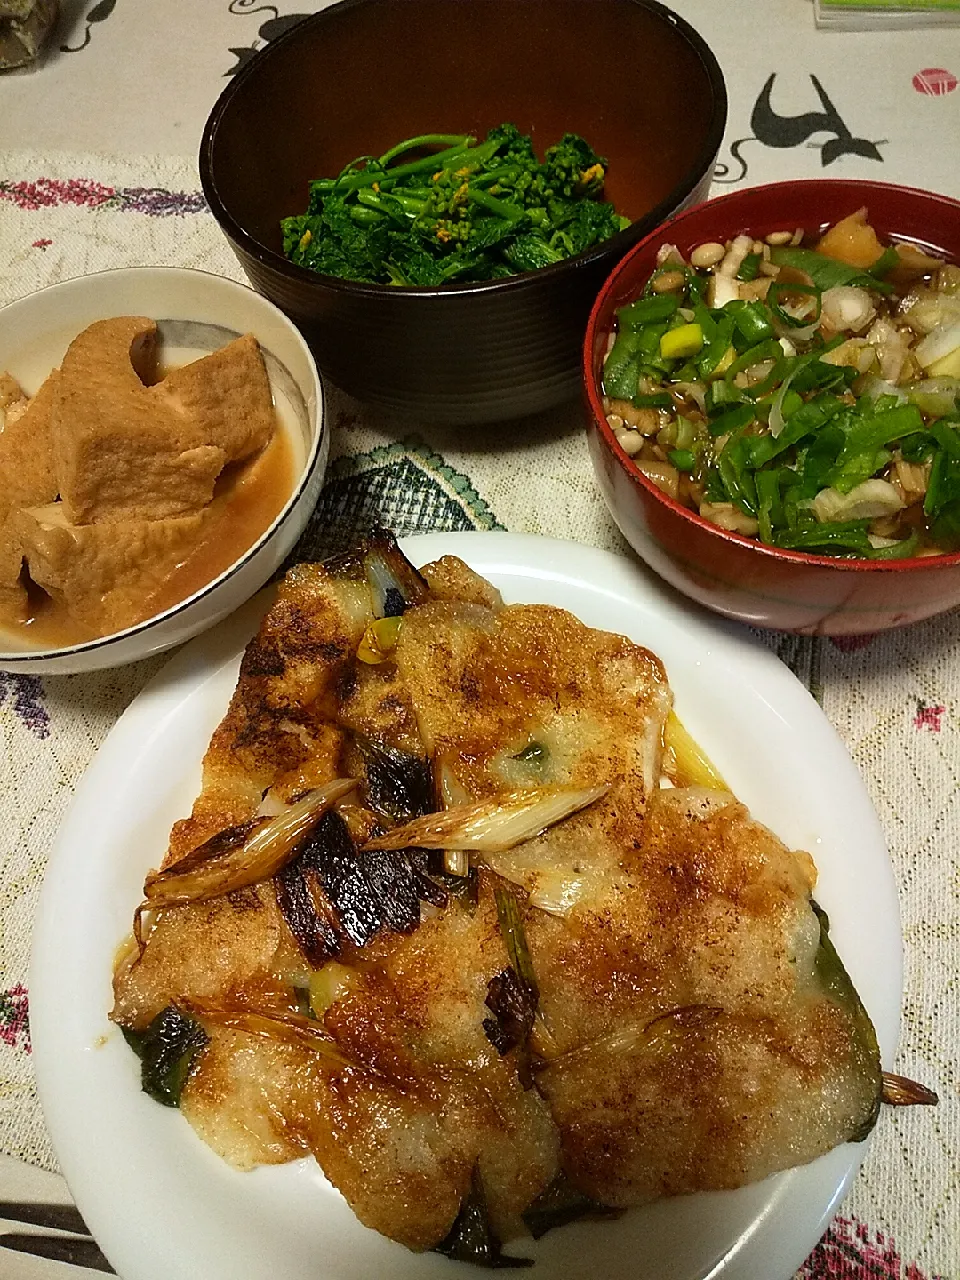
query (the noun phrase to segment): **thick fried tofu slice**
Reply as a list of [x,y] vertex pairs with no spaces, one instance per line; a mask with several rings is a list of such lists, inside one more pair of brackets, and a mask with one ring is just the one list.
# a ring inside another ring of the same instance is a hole
[[155,359],[156,323],[145,317],[121,317],[92,324],[72,342],[63,360],[56,404],[57,477],[69,524],[85,524],[97,521],[156,520],[196,513],[211,500],[216,479],[228,458],[223,448],[198,441],[194,422],[157,399],[141,379],[149,374]]
[[53,442],[53,414],[59,372],[50,374],[34,397],[28,401],[13,378],[5,374],[0,385],[0,406],[3,410],[4,426],[0,436],[0,476],[4,477],[0,491],[0,607],[7,618],[24,620],[28,611],[26,591],[20,581],[23,553],[17,521],[19,508],[52,502],[57,495]]
[[248,334],[211,355],[175,371],[157,385],[151,385],[156,362],[157,324],[146,317],[120,317],[93,323],[72,342],[63,361],[56,411],[58,483],[69,521],[74,524],[129,520],[157,520],[195,513],[210,502],[217,477],[226,464],[252,456],[269,442],[276,427],[269,383],[257,341]]
[[198,436],[204,443],[222,448],[229,462],[241,461],[258,453],[272,438],[275,428],[275,417],[269,380],[258,342],[253,335],[246,334],[207,356],[172,371],[149,392],[155,400],[168,406],[194,423]]
[[15,515],[13,523],[17,542],[32,580],[54,599],[61,602],[74,620],[103,636],[135,624],[152,614],[151,597],[196,547],[214,514],[208,511],[160,520],[128,520],[107,524],[74,525],[67,520],[65,504],[56,502],[40,507],[25,508]]

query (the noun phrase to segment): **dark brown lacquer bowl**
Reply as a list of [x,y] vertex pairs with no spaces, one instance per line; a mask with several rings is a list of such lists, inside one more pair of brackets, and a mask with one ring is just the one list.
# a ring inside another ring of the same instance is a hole
[[[630,247],[672,213],[706,196],[726,120],[726,94],[719,66],[705,43],[686,23],[653,0],[344,0],[306,19],[251,60],[222,94],[206,124],[199,157],[205,197],[252,283],[301,327],[324,374],[345,390],[372,403],[431,420],[464,423],[493,421],[546,409],[579,393],[582,336],[591,304],[608,272]],[[405,137],[436,131],[484,133],[506,120],[532,135],[539,154],[568,131],[580,133],[609,163],[607,195],[634,224],[609,241],[564,263],[508,280],[427,288],[363,285],[318,275],[283,258],[280,218],[305,210],[310,179],[335,175],[356,156],[381,153]]]
[[644,240],[619,264],[598,297],[590,317],[584,349],[585,391],[590,410],[589,446],[596,475],[611,514],[634,549],[660,575],[685,594],[724,615],[758,626],[806,634],[855,635],[896,627],[927,618],[960,605],[960,553],[891,561],[846,560],[772,548],[750,538],[724,531],[672,499],[639,472],[617,443],[603,412],[600,384],[603,356],[617,309],[638,295],[654,269],[661,244],[674,244],[686,257],[700,242],[725,240],[744,232],[760,238],[773,231],[802,227],[815,231],[864,206],[882,241],[893,238],[914,242],[935,255],[960,263],[960,202],[928,192],[880,183],[826,180],[785,182],[737,191],[685,212]]

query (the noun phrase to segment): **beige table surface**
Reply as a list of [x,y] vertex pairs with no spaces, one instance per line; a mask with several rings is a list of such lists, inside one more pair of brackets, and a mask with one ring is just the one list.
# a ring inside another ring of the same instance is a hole
[[[960,802],[960,618],[957,614],[904,632],[840,645],[825,640],[768,640],[817,695],[856,759],[881,815],[900,885],[906,954],[903,1038],[896,1069],[922,1079],[941,1093],[938,1110],[887,1115],[841,1214],[800,1273],[807,1280],[960,1280],[960,861],[956,851]],[[194,160],[203,120],[230,73],[292,18],[322,7],[307,0],[99,0],[63,0],[64,16],[48,56],[36,70],[0,76],[0,305],[56,281],[111,266],[156,263],[196,266],[239,278],[239,270],[202,203]],[[788,177],[842,176],[909,183],[960,198],[960,30],[946,29],[860,35],[816,32],[810,0],[675,0],[674,7],[711,41],[727,76],[731,111],[713,192]],[[50,845],[79,778],[100,742],[158,663],[99,676],[41,680],[0,675],[0,1235],[0,1276],[5,1280],[80,1275],[78,1267],[3,1247],[32,1232],[35,1246],[95,1267],[95,1247],[78,1232],[27,1225],[30,1203],[69,1204],[33,1087],[28,1020],[28,954],[33,911]],[[332,390],[333,460],[307,552],[325,550],[330,527],[363,528],[380,518],[405,533],[418,529],[503,528],[562,536],[616,550],[625,549],[594,489],[578,408],[489,430],[479,449],[458,432],[393,421]],[[783,120],[811,113],[808,136],[787,147]],[[825,165],[824,142],[839,139],[841,155]]]

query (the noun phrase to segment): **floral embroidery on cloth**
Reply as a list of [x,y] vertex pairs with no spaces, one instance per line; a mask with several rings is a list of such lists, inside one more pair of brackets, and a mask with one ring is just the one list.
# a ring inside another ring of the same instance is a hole
[[875,1232],[857,1220],[838,1216],[801,1269],[796,1273],[795,1280],[950,1280],[945,1276],[927,1276],[913,1263],[904,1263],[893,1241],[886,1238],[882,1232]]
[[916,706],[916,713],[913,719],[913,724],[918,730],[926,729],[939,734],[942,728],[941,720],[947,709],[941,704],[928,704],[917,699]]
[[172,191],[157,187],[111,187],[88,179],[78,178],[65,181],[48,178],[40,178],[34,181],[0,181],[0,200],[6,200],[26,211],[62,206],[74,206],[94,209],[106,207],[117,211],[142,213],[148,216],[181,216],[203,212],[206,206],[202,193],[195,191]]
[[14,712],[24,725],[39,739],[48,738],[50,730],[50,719],[43,702],[43,687],[39,677],[18,675],[0,672],[0,707],[5,707],[10,702]]
[[30,1053],[31,1049],[28,1008],[28,997],[26,988],[18,983],[8,991],[0,992],[0,1043]]

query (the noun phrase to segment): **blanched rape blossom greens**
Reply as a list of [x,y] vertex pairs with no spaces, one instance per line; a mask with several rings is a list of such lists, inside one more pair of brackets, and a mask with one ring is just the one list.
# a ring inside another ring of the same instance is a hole
[[[530,138],[507,122],[491,130],[483,142],[467,135],[428,134],[406,140],[379,157],[359,157],[334,178],[312,181],[307,212],[282,220],[285,256],[302,267],[348,280],[403,286],[434,286],[450,282],[487,281],[545,267],[575,255],[607,239],[629,225],[602,196],[607,163],[580,136],[569,133],[547,150],[542,164],[537,158]],[[397,163],[410,154],[417,158]]]

